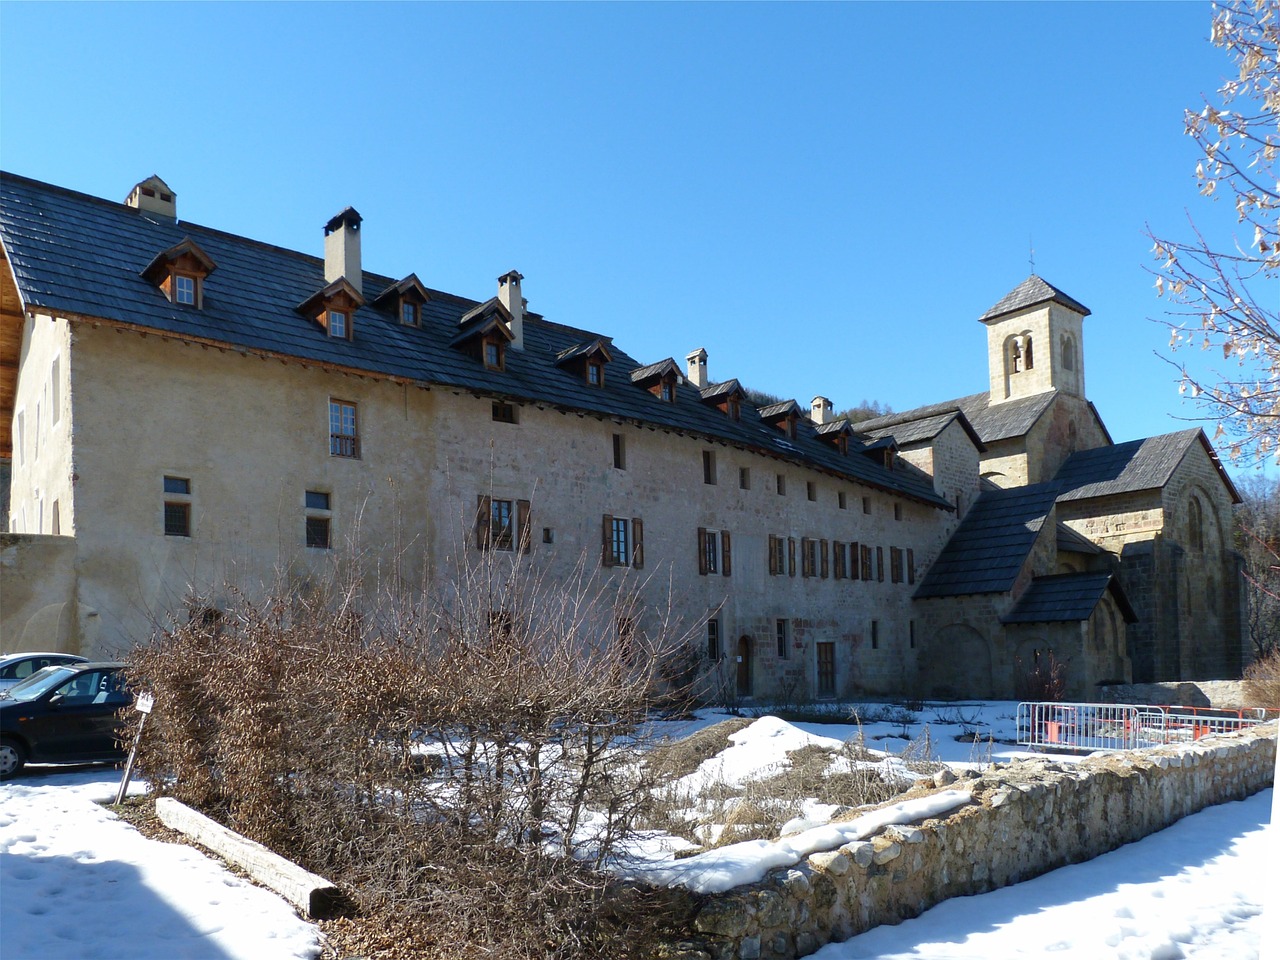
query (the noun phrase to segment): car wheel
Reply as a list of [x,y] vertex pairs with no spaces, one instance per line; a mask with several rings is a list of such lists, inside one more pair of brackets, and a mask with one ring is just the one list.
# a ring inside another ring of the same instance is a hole
[[25,763],[25,757],[22,747],[17,742],[7,738],[0,738],[0,780],[7,780],[17,775]]

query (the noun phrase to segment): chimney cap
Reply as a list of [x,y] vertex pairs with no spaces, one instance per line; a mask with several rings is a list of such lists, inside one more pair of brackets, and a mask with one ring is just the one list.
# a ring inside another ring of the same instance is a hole
[[357,231],[362,221],[362,217],[353,207],[349,206],[326,222],[324,230],[326,236],[342,227],[347,227]]
[[707,352],[704,348],[700,347],[686,355],[686,360],[692,360],[697,359],[706,360],[708,356]]
[[500,283],[511,282],[518,282],[524,279],[524,276],[514,269],[496,278]]

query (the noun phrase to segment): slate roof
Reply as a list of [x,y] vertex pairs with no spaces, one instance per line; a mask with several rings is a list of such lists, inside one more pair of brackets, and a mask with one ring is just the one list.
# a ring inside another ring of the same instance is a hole
[[1024,562],[1052,509],[1057,490],[1053,484],[1043,483],[1024,487],[987,491],[980,495],[924,577],[914,595],[916,599],[1005,592],[1011,589]]
[[932,441],[954,422],[960,422],[965,432],[969,434],[976,448],[981,452],[985,450],[985,446],[967,418],[959,409],[952,410],[890,425],[866,429],[867,421],[860,422],[855,429],[872,440],[890,436],[901,446]]
[[[450,346],[462,317],[482,303],[428,287],[419,327],[402,325],[394,312],[366,303],[353,313],[354,339],[329,338],[321,326],[298,313],[296,307],[326,286],[323,259],[183,221],[173,221],[116,203],[11,174],[0,174],[0,236],[24,304],[71,317],[87,317],[204,342],[424,385],[443,385],[477,394],[538,403],[637,422],[727,442],[946,509],[952,506],[934,492],[929,478],[913,472],[887,470],[851,443],[847,457],[817,436],[808,420],[802,417],[794,439],[786,439],[746,402],[737,421],[700,400],[700,392],[679,378],[675,403],[665,403],[625,377],[610,376],[602,387],[591,386],[573,372],[555,365],[558,354],[602,334],[549,322],[536,313],[525,314],[523,351],[507,350],[504,371],[490,370],[466,351]],[[203,284],[203,310],[175,305],[139,274],[155,255],[190,237],[219,267]],[[383,291],[398,279],[366,271],[361,279],[364,292]],[[612,346],[613,366],[625,372],[642,367],[638,361]]]
[[1032,306],[1047,302],[1057,302],[1084,316],[1089,316],[1092,312],[1081,303],[1033,273],[979,318],[983,322]]
[[860,432],[894,433],[914,431],[917,422],[959,412],[963,414],[982,443],[986,444],[1025,435],[1052,404],[1057,392],[1051,391],[990,405],[988,392],[984,392],[860,422],[858,428]]
[[1074,453],[1063,464],[1054,480],[1060,487],[1059,501],[1072,501],[1162,488],[1190,449],[1198,442],[1203,446],[1222,478],[1235,502],[1240,502],[1239,495],[1201,429],[1193,428],[1172,433]]
[[1013,607],[1001,620],[1005,624],[1024,623],[1069,622],[1087,620],[1109,589],[1127,623],[1134,623],[1137,617],[1115,578],[1111,573],[1104,571],[1053,575],[1035,578]]
[[741,393],[745,392],[736,378],[732,379],[709,385],[701,389],[700,393],[703,400],[709,400],[723,396],[729,395],[735,392]]

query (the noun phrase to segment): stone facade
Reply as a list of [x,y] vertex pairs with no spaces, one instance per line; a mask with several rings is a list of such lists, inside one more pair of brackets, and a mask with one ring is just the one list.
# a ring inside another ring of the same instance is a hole
[[1038,876],[1065,865],[1084,861],[1151,834],[1206,806],[1247,797],[1272,785],[1276,761],[1276,727],[1273,723],[1247,731],[1178,746],[1093,757],[1067,765],[1044,759],[1015,762],[947,787],[969,786],[972,802],[948,816],[909,826],[888,826],[873,836],[812,855],[796,867],[774,871],[761,882],[707,898],[690,923],[690,937],[668,953],[684,960],[792,960],[881,924],[901,922],[948,898],[983,893]]

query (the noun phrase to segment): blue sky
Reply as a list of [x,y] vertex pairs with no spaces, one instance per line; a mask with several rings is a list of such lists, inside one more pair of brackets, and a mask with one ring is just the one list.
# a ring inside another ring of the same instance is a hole
[[1088,391],[1117,441],[1180,429],[1197,410],[1179,400],[1171,368],[1154,354],[1167,348],[1144,227],[1184,236],[1187,215],[1229,239],[1233,219],[1195,193],[1195,145],[1182,134],[1182,111],[1219,86],[1230,62],[1208,43],[1209,3],[933,4],[38,4],[7,2],[0,9],[0,162],[4,169],[116,200],[153,172],[178,192],[180,218],[320,255],[324,221],[350,203],[362,213],[365,268],[480,299],[494,294],[498,274],[519,268],[530,307],[551,319],[603,332],[643,362],[707,348],[710,374],[802,401],[823,393],[840,408],[871,398],[901,409],[986,390],[985,331],[976,318],[1028,275],[1031,244],[1037,273],[1089,306],[1084,355]]

